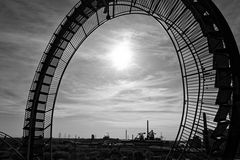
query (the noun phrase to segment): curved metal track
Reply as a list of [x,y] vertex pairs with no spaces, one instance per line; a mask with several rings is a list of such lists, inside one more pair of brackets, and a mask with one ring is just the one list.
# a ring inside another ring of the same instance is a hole
[[19,151],[19,150],[22,145],[22,143],[16,139],[1,131],[0,132],[0,143],[1,141],[0,145],[5,146],[7,146],[7,151],[11,152],[10,155],[10,156],[12,155],[11,159],[12,158],[13,158],[17,160],[23,160],[25,159]]
[[181,69],[184,95],[183,111],[179,129],[175,143],[167,158],[169,159],[174,158],[182,159],[186,158],[197,159],[207,159],[210,157],[223,157],[226,159],[233,159],[237,148],[238,142],[240,119],[240,87],[239,83],[240,73],[237,69],[239,66],[240,59],[238,49],[230,28],[222,15],[211,0],[100,0],[82,0],[76,4],[63,20],[54,33],[43,55],[35,74],[28,98],[25,116],[24,129],[23,134],[27,151],[27,159],[31,160],[35,158],[46,159],[50,159],[51,157],[43,158],[46,152],[51,152],[51,144],[53,117],[54,109],[57,95],[63,75],[74,54],[86,38],[100,26],[109,20],[128,14],[142,14],[151,16],[159,22],[168,34],[171,39],[176,51]]

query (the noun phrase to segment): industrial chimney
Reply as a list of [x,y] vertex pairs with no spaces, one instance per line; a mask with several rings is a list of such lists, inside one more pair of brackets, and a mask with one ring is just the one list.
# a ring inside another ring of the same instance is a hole
[[147,140],[149,137],[149,121],[147,119]]
[[125,139],[127,140],[128,139],[127,136],[127,130],[125,130]]

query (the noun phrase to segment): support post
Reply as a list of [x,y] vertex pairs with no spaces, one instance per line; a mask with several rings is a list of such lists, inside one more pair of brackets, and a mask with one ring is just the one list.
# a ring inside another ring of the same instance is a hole
[[204,143],[207,155],[208,153],[209,155],[209,135],[207,125],[206,113],[203,113],[204,128],[203,133],[204,139]]

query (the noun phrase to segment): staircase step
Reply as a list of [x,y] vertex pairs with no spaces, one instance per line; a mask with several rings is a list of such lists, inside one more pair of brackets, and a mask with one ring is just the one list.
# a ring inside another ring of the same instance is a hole
[[[46,83],[42,83],[43,85],[50,86],[51,84]],[[39,82],[36,80],[33,82],[37,84]]]
[[82,0],[82,4],[86,7],[87,7],[96,12],[97,10],[92,4],[93,0]]
[[214,51],[218,49],[223,49],[224,48],[223,41],[220,39],[218,39],[214,37],[210,37],[206,38],[208,39],[209,52],[212,53],[216,52]]
[[[46,64],[49,66],[56,69],[58,67],[50,64]],[[45,65],[46,63],[45,62],[41,62],[41,64]]]
[[231,84],[232,78],[231,70],[229,69],[218,69],[216,72],[215,83],[215,87],[218,88],[231,88]]
[[229,56],[227,53],[214,53],[213,56],[213,69],[228,69],[230,65],[230,61]]
[[[45,73],[43,74],[49,77],[54,77],[54,75],[49,74]],[[37,71],[37,73],[42,74],[42,72],[41,71]]]
[[61,48],[61,46],[60,46],[55,43],[50,43],[50,45],[54,48],[60,49],[61,50],[65,50],[65,48]]
[[229,113],[232,106],[230,105],[220,105],[217,113],[214,119],[214,122],[217,122],[226,121],[227,116]]
[[66,16],[66,17],[69,21],[74,23],[79,26],[82,26],[82,24],[75,19],[69,16]]
[[[36,122],[44,122],[44,119],[36,119]],[[30,121],[32,119],[28,118],[27,117],[26,121]]]
[[219,137],[224,137],[226,133],[225,133],[227,128],[230,123],[230,121],[222,121],[224,122],[219,122],[217,125],[217,126],[213,132],[211,136],[213,139],[217,139]]
[[70,40],[64,37],[63,36],[63,35],[58,34],[54,33],[55,38],[58,39],[63,40],[67,42],[70,42]]
[[216,103],[218,105],[228,105],[230,100],[231,100],[232,90],[232,88],[220,88],[218,92]]
[[[46,101],[37,101],[37,103],[44,104],[46,104]],[[27,100],[30,102],[33,102],[32,98],[31,100]]]
[[85,18],[88,19],[89,18],[85,12],[84,14],[84,11],[86,7],[82,4],[77,8],[75,8],[75,11]]
[[[45,113],[45,111],[41,110],[37,110],[37,113]],[[31,110],[31,107],[30,107],[25,110],[31,112],[32,108]]]
[[[44,131],[44,128],[35,127],[35,131]],[[22,129],[27,130],[31,129],[29,128],[31,127],[26,126]]]
[[[49,94],[45,92],[41,92],[40,90],[39,94],[46,95],[47,95]],[[35,93],[37,91],[35,90],[31,90],[29,91]]]

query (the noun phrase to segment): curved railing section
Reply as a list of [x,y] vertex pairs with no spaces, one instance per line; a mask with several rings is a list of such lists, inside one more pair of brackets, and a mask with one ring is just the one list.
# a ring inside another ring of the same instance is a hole
[[111,0],[82,0],[73,7],[55,31],[42,57],[35,74],[28,98],[25,115],[24,128],[24,145],[27,149],[27,160],[36,158],[45,159],[51,159],[51,157],[45,157],[45,153],[51,152],[51,146],[53,115],[58,92],[62,78],[70,61],[77,50],[86,38],[100,26],[109,20],[129,14],[142,14],[151,16],[159,22],[168,34],[172,41],[176,51],[182,75],[183,89],[183,110],[179,130],[174,144],[167,158],[168,159],[176,158],[181,159],[187,158],[196,159],[207,159],[210,157],[224,157],[227,159],[234,157],[237,146],[237,137],[239,133],[240,114],[239,107],[239,79],[240,75],[238,70],[239,54],[237,46],[231,31],[224,18],[214,4],[209,0]]
[[[5,133],[1,131],[0,132],[0,141],[1,147],[5,148],[5,153],[6,151],[9,155],[8,159],[9,158],[12,158],[18,160],[23,160],[25,159],[22,154],[21,154],[19,150],[20,148],[21,146],[22,148],[22,143],[16,139]],[[0,158],[2,158],[1,156]]]

